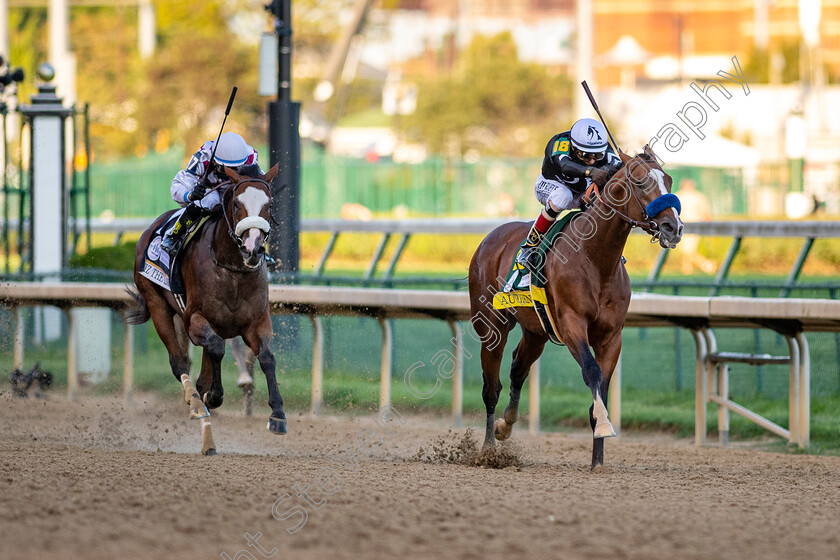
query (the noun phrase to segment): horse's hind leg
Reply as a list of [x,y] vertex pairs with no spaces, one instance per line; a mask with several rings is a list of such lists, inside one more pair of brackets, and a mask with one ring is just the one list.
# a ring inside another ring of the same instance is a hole
[[265,375],[269,397],[269,405],[273,411],[266,426],[269,431],[276,434],[287,434],[286,416],[283,409],[283,400],[278,388],[275,374],[276,362],[271,349],[272,327],[270,317],[267,313],[258,327],[247,332],[243,337],[243,341],[255,354]]
[[510,375],[511,381],[510,401],[504,412],[504,417],[495,421],[494,430],[496,439],[504,440],[509,437],[514,423],[518,420],[518,412],[521,390],[525,380],[529,374],[531,366],[540,356],[548,339],[543,335],[537,334],[523,329],[523,337],[514,351]]
[[505,345],[509,331],[505,328],[479,322],[474,322],[474,327],[481,341],[481,352],[480,356],[483,375],[483,383],[482,396],[486,411],[486,419],[485,436],[483,447],[486,448],[495,446],[494,430],[495,418],[495,410],[502,387],[499,377],[499,372]]
[[[190,353],[190,342],[188,333],[182,319],[179,315],[174,315],[173,319],[176,335],[180,346],[186,357],[187,363],[187,369],[188,375],[191,370],[192,361]],[[187,386],[182,381],[182,396],[187,404],[190,404],[191,396],[187,390]]]
[[196,419],[209,417],[209,413],[193,387],[189,377],[190,367],[190,362],[186,347],[179,340],[178,326],[176,321],[182,325],[179,318],[163,298],[156,291],[147,289],[143,293],[147,303],[152,321],[159,336],[167,350],[171,369],[174,376],[183,387],[185,400],[190,405],[190,418]]
[[241,338],[238,337],[231,340],[231,348],[239,373],[237,384],[242,391],[245,404],[245,413],[247,417],[252,415],[254,392],[253,377],[254,365],[256,358],[254,354],[243,342]]

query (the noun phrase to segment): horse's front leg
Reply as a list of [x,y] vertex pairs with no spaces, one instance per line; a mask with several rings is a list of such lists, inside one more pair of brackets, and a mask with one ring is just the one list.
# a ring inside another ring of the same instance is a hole
[[[593,345],[595,356],[601,368],[602,376],[600,391],[605,403],[609,395],[609,385],[620,355],[622,343],[621,329],[617,329],[612,335]],[[596,466],[604,464],[604,438],[600,438],[596,437],[593,441],[592,468]],[[594,433],[597,427],[597,420],[594,414],[594,405],[590,409],[590,423]]]
[[269,397],[269,405],[273,411],[266,426],[269,431],[276,434],[287,434],[286,416],[283,409],[283,400],[278,389],[275,372],[276,362],[271,347],[272,330],[270,318],[267,312],[258,328],[248,332],[242,339],[256,356],[265,375]]
[[[223,391],[221,381],[221,361],[224,355],[224,340],[214,332],[205,318],[199,314],[195,313],[188,317],[188,324],[187,331],[192,343],[203,348],[201,369],[196,382],[196,389],[192,391],[189,376],[184,376],[183,380],[185,391],[200,394],[204,405],[210,408],[215,408],[221,405],[223,400]],[[202,447],[202,454],[207,455],[216,455],[216,448],[212,435],[211,421],[208,413],[201,419]]]
[[197,312],[190,317],[189,334],[191,339],[194,344],[203,348],[201,370],[196,382],[196,387],[204,402],[209,408],[218,408],[223,402],[224,392],[221,379],[221,362],[225,353],[225,340],[215,333],[207,320]]
[[566,327],[562,333],[564,340],[573,356],[581,367],[583,379],[592,392],[593,398],[593,404],[590,408],[590,422],[593,428],[593,435],[595,439],[616,436],[615,432],[609,420],[607,409],[605,405],[606,394],[603,390],[602,383],[603,379],[602,370],[589,348],[588,332],[588,324],[582,318],[567,316],[562,318]]

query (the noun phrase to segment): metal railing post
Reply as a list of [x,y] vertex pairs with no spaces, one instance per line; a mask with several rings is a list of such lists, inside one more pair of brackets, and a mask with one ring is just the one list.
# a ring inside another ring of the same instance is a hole
[[381,355],[380,384],[380,408],[385,407],[390,405],[391,393],[392,349],[393,351],[392,332],[391,320],[379,317],[378,321],[382,332]]
[[327,260],[334,248],[340,232],[333,232],[315,268],[314,277],[317,279],[321,277],[324,271]]
[[123,377],[123,394],[126,402],[131,402],[133,395],[133,372],[134,342],[133,338],[134,332],[134,325],[128,323],[124,318],[124,325],[125,329],[124,338]]
[[810,365],[809,346],[804,332],[800,332],[795,336],[799,346],[799,432],[799,443],[800,447],[807,448],[810,444]]
[[780,292],[779,297],[782,298],[788,297],[797,280],[815,240],[813,237],[808,237],[803,244],[797,257],[785,281],[785,286]]
[[789,364],[789,439],[789,443],[801,445],[800,436],[800,413],[799,409],[800,405],[800,350],[798,340],[792,336],[784,335],[790,351]]
[[454,347],[453,354],[455,359],[452,392],[452,411],[453,423],[455,427],[461,427],[463,418],[463,379],[464,361],[463,354],[463,334],[456,321],[449,319],[448,324],[453,335],[452,342]]
[[24,361],[24,325],[22,308],[20,306],[16,306],[14,311],[16,324],[15,327],[14,350],[14,368],[22,370]]
[[706,441],[706,362],[708,353],[705,336],[702,329],[692,329],[696,349],[695,368],[695,445],[698,446],[704,445]]
[[536,435],[540,429],[540,359],[537,359],[531,366],[528,379],[529,387],[529,434]]
[[77,398],[79,382],[76,364],[76,337],[77,339],[76,325],[73,318],[72,307],[64,309],[68,327],[68,359],[67,372],[68,398],[74,400]]
[[717,272],[715,277],[714,282],[709,294],[711,296],[717,295],[728,274],[729,270],[736,255],[740,247],[742,240],[742,236],[735,236],[728,250],[726,255]]
[[320,317],[314,315],[310,315],[310,319],[313,327],[313,344],[312,377],[311,412],[314,415],[319,415],[323,405],[323,360],[324,338],[323,329]]
[[397,264],[410,238],[410,233],[403,233],[398,243],[398,245],[383,276],[384,281],[392,278]]
[[366,283],[373,279],[378,263],[382,256],[391,234],[387,232],[383,234],[366,271],[364,276],[364,280]]

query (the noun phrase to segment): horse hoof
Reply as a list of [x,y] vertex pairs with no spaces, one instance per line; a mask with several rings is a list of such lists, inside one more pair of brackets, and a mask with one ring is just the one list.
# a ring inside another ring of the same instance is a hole
[[237,386],[244,389],[247,385],[253,387],[254,382],[253,378],[246,374],[240,374],[240,375],[237,381]]
[[217,450],[216,452],[215,448],[210,448],[203,453],[206,456],[213,456],[217,455]]
[[209,410],[201,403],[196,398],[195,402],[191,403],[193,405],[190,409],[189,414],[190,419],[197,419],[208,418],[210,415]]
[[506,440],[510,436],[512,429],[512,425],[507,423],[504,419],[498,419],[494,424],[494,434],[496,439],[500,441]]
[[219,393],[206,392],[203,396],[203,401],[206,406],[211,409],[217,408],[221,406],[223,402],[223,395]]
[[243,394],[249,394],[247,395],[253,394],[254,390],[254,384],[251,382],[245,382],[247,383],[242,383],[238,384],[238,387],[242,390]]
[[594,438],[598,439],[610,437],[615,437],[616,433],[613,428],[612,424],[609,422],[605,422],[596,425],[594,432]]
[[279,419],[271,417],[268,422],[267,429],[272,433],[279,435],[286,434],[287,432],[287,428],[286,419]]

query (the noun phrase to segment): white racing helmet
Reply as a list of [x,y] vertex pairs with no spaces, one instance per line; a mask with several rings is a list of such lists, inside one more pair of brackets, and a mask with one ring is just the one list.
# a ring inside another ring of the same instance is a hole
[[601,122],[591,118],[583,118],[574,123],[571,129],[570,133],[572,145],[582,152],[589,153],[602,153],[606,151],[608,144],[608,136],[605,128]]
[[247,144],[241,136],[232,132],[226,132],[220,136],[215,153],[214,160],[217,164],[232,167],[237,167],[243,165],[247,160],[250,154],[250,151]]

